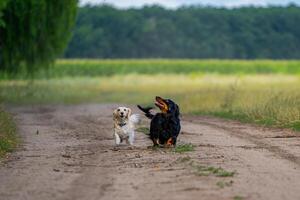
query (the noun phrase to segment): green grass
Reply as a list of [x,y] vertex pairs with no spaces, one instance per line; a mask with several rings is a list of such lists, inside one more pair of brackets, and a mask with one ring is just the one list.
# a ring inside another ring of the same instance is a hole
[[194,151],[194,145],[190,144],[180,144],[176,145],[176,146],[174,150],[176,153],[182,153],[192,151]]
[[11,117],[8,113],[4,112],[2,108],[0,108],[0,158],[7,152],[9,152],[13,150],[17,143],[16,130],[16,128],[14,123]]
[[241,196],[234,196],[234,198],[232,199],[237,200],[241,200],[245,199]]
[[293,74],[297,73],[300,74],[300,61],[285,61],[263,60],[209,60],[185,59],[117,59],[113,60],[107,59],[109,60],[62,60],[58,61],[52,71],[49,72],[50,77],[54,76],[59,77],[67,75],[76,76],[103,76],[134,73],[143,74],[160,74],[179,73],[183,74],[198,73],[209,73],[232,74],[259,74],[278,73]]
[[[136,74],[201,74],[205,73],[228,74],[300,74],[300,61],[296,60],[291,61],[283,60],[278,61],[272,60],[213,60],[205,59],[201,60],[197,59],[112,59],[101,60],[81,59],[71,59],[69,60],[59,60],[48,70],[43,70],[36,73],[36,77],[40,79],[49,78],[74,77],[93,77],[104,76],[123,75],[135,73]],[[17,74],[18,79],[28,78],[25,73]],[[4,80],[8,75],[2,74],[0,78]]]
[[233,182],[232,180],[228,182],[220,181],[219,180],[216,184],[219,188],[223,188],[232,186]]
[[[234,171],[228,171],[220,167],[208,166],[206,166],[202,164],[200,164],[189,156],[184,156],[186,157],[179,157],[176,161],[177,164],[183,164],[190,168],[193,172],[195,174],[199,176],[208,176],[212,175],[218,177],[232,177],[236,174],[235,173]],[[233,181],[227,182],[221,182],[221,181],[216,184],[220,187],[231,186],[233,183]]]
[[144,135],[149,135],[150,131],[151,130],[147,127],[140,127],[135,130],[138,132],[140,132],[146,134]]
[[217,177],[232,177],[235,173],[236,172],[232,172],[224,170],[223,168],[211,166],[204,166],[196,165],[192,165],[195,170],[196,170],[196,174],[200,176],[204,176],[215,175]]

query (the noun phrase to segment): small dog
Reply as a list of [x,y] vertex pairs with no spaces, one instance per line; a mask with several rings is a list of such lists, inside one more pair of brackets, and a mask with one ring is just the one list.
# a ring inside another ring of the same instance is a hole
[[124,107],[118,107],[118,108],[114,110],[113,114],[114,126],[114,132],[115,144],[118,145],[124,141],[122,140],[125,140],[127,144],[133,145],[134,141],[135,130],[135,126],[140,123],[140,116],[137,114],[132,114],[132,112],[130,108]]
[[162,145],[166,147],[171,147],[176,145],[177,138],[179,134],[181,129],[180,120],[179,115],[180,117],[179,107],[175,102],[169,99],[165,99],[158,96],[155,99],[155,105],[159,108],[161,112],[154,114],[153,114],[149,111],[153,108],[152,107],[144,108],[138,105],[138,108],[144,112],[146,117],[150,119],[151,119],[150,130],[150,138],[152,139],[154,146],[157,146]]

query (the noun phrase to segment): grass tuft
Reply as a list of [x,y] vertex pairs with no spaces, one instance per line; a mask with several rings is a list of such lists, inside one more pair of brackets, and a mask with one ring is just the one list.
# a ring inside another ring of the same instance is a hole
[[177,144],[174,151],[177,153],[182,153],[192,151],[194,151],[194,145],[192,144],[179,144],[178,146]]
[[216,184],[219,188],[223,188],[232,186],[233,182],[232,180],[228,182],[220,181],[219,180]]
[[241,196],[234,196],[234,198],[232,199],[237,200],[241,200],[245,199]]
[[235,172],[233,172],[227,171],[220,167],[208,166],[203,166],[192,164],[192,166],[195,170],[197,175],[201,176],[205,176],[214,175],[217,177],[230,177],[234,176]]
[[17,143],[16,131],[16,127],[10,115],[3,110],[4,109],[0,108],[0,157],[2,157],[5,153],[10,152],[14,149]]

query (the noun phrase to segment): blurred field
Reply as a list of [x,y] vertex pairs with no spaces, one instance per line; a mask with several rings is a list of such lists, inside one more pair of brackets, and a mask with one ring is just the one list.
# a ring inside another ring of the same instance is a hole
[[50,70],[49,77],[59,77],[68,75],[79,76],[95,76],[127,74],[133,73],[144,74],[159,74],[178,73],[182,74],[199,73],[237,74],[262,74],[273,73],[296,74],[300,74],[300,61],[285,61],[263,60],[256,60],[252,61],[242,60],[203,60],[181,59],[174,59],[170,60],[166,59],[125,59],[117,60],[119,59],[111,60],[86,60],[61,60],[57,62],[53,70]]
[[59,104],[63,103],[67,104],[82,103],[106,102],[153,105],[153,97],[157,95],[172,98],[180,104],[182,113],[214,115],[238,120],[282,127],[288,127],[300,130],[300,76],[296,74],[292,75],[291,71],[299,72],[300,66],[300,61],[230,61],[208,60],[204,61],[194,60],[180,60],[176,61],[160,60],[108,60],[104,61],[86,60],[61,60],[49,72],[49,79],[39,78],[33,80],[17,79],[11,80],[3,79],[0,83],[0,101],[12,104]]
[[[174,74],[172,73],[181,74],[204,74],[208,73],[221,74],[300,74],[300,61],[296,60],[282,60],[278,61],[274,60],[207,60],[185,59],[111,59],[101,60],[79,59],[74,59],[70,60],[58,60],[55,65],[46,70],[43,70],[36,72],[35,79],[53,78],[87,76],[91,77],[106,76],[132,74],[132,73],[139,74]],[[21,79],[27,79],[26,73],[20,73],[14,78]],[[0,74],[0,79],[11,79],[5,74]]]

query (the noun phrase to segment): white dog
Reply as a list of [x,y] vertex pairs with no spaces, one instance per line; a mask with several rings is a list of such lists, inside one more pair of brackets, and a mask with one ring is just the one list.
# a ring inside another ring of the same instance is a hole
[[133,145],[135,132],[134,134],[135,125],[136,125],[141,122],[140,121],[140,116],[137,114],[131,114],[132,112],[130,108],[124,107],[118,107],[118,108],[114,110],[113,114],[114,126],[114,132],[115,144],[118,145],[124,140],[125,140],[127,144]]

